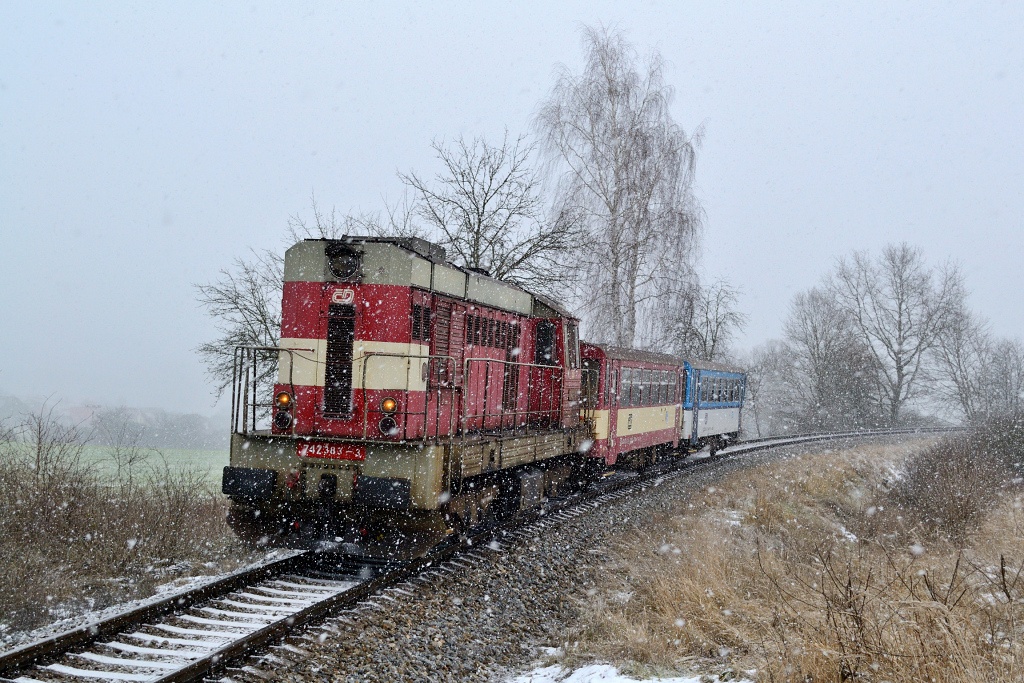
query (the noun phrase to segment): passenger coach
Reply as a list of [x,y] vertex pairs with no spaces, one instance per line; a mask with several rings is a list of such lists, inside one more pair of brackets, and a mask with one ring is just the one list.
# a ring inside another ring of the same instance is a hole
[[745,389],[745,375],[739,368],[713,363],[684,361],[671,355],[584,343],[582,348],[583,364],[583,404],[593,428],[592,455],[603,460],[606,465],[627,464],[637,466],[649,464],[674,451],[693,452],[706,447],[713,453],[737,439],[741,426],[741,411]]

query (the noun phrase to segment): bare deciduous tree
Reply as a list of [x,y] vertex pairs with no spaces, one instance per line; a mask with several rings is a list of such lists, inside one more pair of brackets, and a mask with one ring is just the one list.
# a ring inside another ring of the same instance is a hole
[[551,94],[540,110],[538,122],[548,154],[560,171],[559,205],[583,218],[587,231],[578,272],[586,294],[577,297],[592,337],[624,346],[633,346],[638,335],[638,322],[648,311],[652,300],[667,293],[677,301],[694,281],[693,268],[701,217],[692,189],[696,158],[695,143],[674,121],[669,110],[674,92],[664,83],[662,58],[656,54],[641,68],[635,51],[619,33],[585,28],[583,38],[587,62],[581,74],[563,68]]
[[879,386],[887,409],[889,424],[898,425],[903,407],[921,392],[926,358],[948,328],[953,315],[959,310],[964,296],[961,274],[955,266],[948,264],[938,269],[928,268],[920,250],[903,243],[886,247],[877,259],[871,259],[867,253],[859,252],[839,261],[830,289],[840,306],[849,314],[858,335],[876,361],[881,380]]
[[934,352],[939,379],[938,395],[960,411],[969,422],[1020,411],[1024,404],[1024,347],[1019,340],[993,338],[985,321],[963,308],[952,319]]
[[790,386],[794,402],[794,416],[804,430],[841,429],[876,426],[879,419],[879,375],[875,359],[856,333],[852,319],[825,290],[813,288],[794,297],[784,328],[785,340],[791,362],[782,379]]
[[986,324],[965,309],[952,317],[945,331],[941,336],[934,353],[939,378],[938,393],[941,398],[958,409],[966,419],[972,421],[985,412],[981,404],[987,372],[987,365],[992,349],[992,341]]
[[989,406],[988,411],[990,415],[1002,415],[1021,414],[1024,409],[1024,346],[1019,339],[1004,339],[996,342],[993,346],[991,354],[989,389]]
[[[280,334],[283,275],[283,254],[269,249],[261,252],[251,250],[248,258],[237,258],[231,267],[223,268],[218,279],[213,283],[196,285],[197,299],[216,324],[219,337],[200,346],[197,351],[215,385],[215,395],[219,398],[232,383],[235,348],[239,346],[277,346]],[[349,230],[365,231],[379,219],[375,216],[339,216],[333,208],[329,213],[321,210],[314,195],[311,200],[313,218],[310,222],[298,215],[290,216],[286,229],[288,245],[306,238],[339,238]],[[257,378],[258,386],[269,387],[276,376],[276,366],[264,363]]]
[[[752,415],[757,436],[786,433],[795,430],[799,421],[794,418],[792,407],[796,404],[791,392],[791,385],[785,380],[793,365],[789,350],[785,344],[777,340],[771,340],[753,349],[743,364],[747,372],[745,403],[746,414]],[[744,422],[749,429],[749,420],[745,417]]]
[[511,281],[534,290],[550,292],[565,278],[565,256],[577,246],[579,222],[571,211],[559,211],[550,220],[546,217],[540,191],[542,178],[529,161],[535,147],[522,137],[510,141],[507,132],[500,146],[492,146],[480,137],[469,141],[460,136],[450,146],[436,140],[432,145],[443,169],[430,182],[413,172],[398,175],[416,194],[414,212],[435,232],[435,238],[461,266],[487,271],[494,277]]
[[738,310],[739,291],[723,280],[717,280],[709,285],[692,287],[683,298],[685,304],[674,310],[675,318],[662,324],[662,329],[668,332],[668,338],[661,341],[660,348],[673,350],[677,355],[698,360],[719,361],[728,359],[730,352],[730,344],[737,333],[743,329],[748,316]]
[[[249,259],[237,258],[232,267],[222,269],[218,280],[213,283],[196,285],[197,297],[215,323],[218,334],[217,338],[200,346],[197,350],[207,368],[207,372],[216,384],[215,389],[218,397],[232,384],[234,352],[236,346],[276,346],[279,340],[281,317],[281,296],[283,272],[283,263],[280,256],[268,250],[262,253],[251,251]],[[269,374],[277,369],[268,367],[264,372],[267,376],[258,379],[264,384],[271,380]]]

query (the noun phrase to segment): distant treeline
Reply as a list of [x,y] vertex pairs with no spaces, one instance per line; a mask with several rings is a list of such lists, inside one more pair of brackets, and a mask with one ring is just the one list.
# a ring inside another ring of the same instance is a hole
[[0,393],[0,425],[18,422],[28,415],[45,411],[61,423],[77,426],[80,433],[86,437],[90,445],[113,446],[111,424],[129,424],[141,447],[203,450],[226,450],[229,444],[228,421],[225,416],[208,417],[196,414],[177,413],[155,408],[114,407],[91,404],[70,404],[53,400],[27,399]]

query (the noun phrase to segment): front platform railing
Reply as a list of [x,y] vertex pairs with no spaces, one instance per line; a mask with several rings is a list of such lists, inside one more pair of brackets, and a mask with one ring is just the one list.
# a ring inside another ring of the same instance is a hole
[[[280,353],[288,353],[291,360],[295,354],[315,353],[315,349],[285,348],[274,346],[240,346],[235,348],[233,363],[231,417],[232,433],[270,432],[270,420],[274,407],[274,387],[278,380]],[[292,374],[293,362],[289,362],[287,382],[291,396],[295,395]]]

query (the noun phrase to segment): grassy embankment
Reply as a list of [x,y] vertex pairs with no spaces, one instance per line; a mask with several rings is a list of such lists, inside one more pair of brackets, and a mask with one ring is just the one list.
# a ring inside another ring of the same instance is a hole
[[699,663],[712,669],[756,670],[756,680],[802,682],[867,681],[959,683],[1024,680],[1024,496],[1018,470],[1024,459],[1024,418],[989,425],[966,436],[899,446],[872,445],[821,451],[763,465],[733,475],[685,500],[659,519],[638,521],[617,538],[604,585],[583,601],[584,620],[567,635],[569,664],[598,658],[638,671],[678,670]]
[[157,586],[186,576],[224,572],[256,557],[237,543],[225,524],[226,503],[208,467],[190,466],[179,458],[163,456],[126,441],[109,448],[86,446],[76,428],[59,425],[44,414],[33,416],[0,437],[0,587],[0,637],[121,601],[151,595]]

